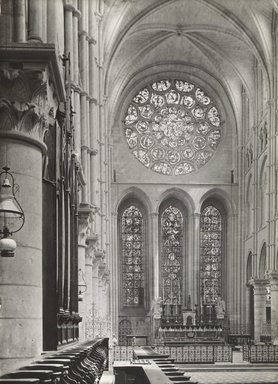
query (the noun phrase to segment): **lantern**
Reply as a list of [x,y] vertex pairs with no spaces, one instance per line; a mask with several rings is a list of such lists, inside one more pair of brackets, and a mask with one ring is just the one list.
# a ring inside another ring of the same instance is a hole
[[14,179],[13,175],[9,172],[10,168],[6,167],[3,167],[3,170],[0,174],[0,234],[4,236],[0,240],[0,248],[1,256],[8,257],[14,256],[16,247],[16,242],[10,237],[17,232],[23,227],[25,219],[24,213],[20,205],[15,196],[15,192],[16,194]]

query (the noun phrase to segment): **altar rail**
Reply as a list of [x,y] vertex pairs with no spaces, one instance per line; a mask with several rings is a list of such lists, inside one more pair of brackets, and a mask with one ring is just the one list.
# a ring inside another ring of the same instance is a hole
[[[163,346],[153,347],[154,351],[164,355],[169,355],[170,358],[174,359],[176,363],[204,363],[227,362],[232,362],[232,347],[228,345],[187,345],[182,347],[174,346]],[[110,357],[112,362],[122,360],[128,360],[132,359],[133,355],[133,347],[117,346],[112,348]]]
[[4,375],[0,377],[0,384],[5,383],[30,383],[35,379],[34,384],[55,384],[59,382],[62,384],[71,384],[75,383],[90,384],[98,383],[103,373],[104,369],[108,369],[108,338],[96,339],[85,343],[81,343],[61,351],[42,355],[41,359],[12,372]]
[[248,361],[252,363],[278,363],[278,345],[244,345],[243,348],[243,360]]

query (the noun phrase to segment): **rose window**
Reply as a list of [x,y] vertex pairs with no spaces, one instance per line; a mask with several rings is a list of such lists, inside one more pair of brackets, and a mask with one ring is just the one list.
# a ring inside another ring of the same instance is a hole
[[134,97],[127,110],[124,120],[124,132],[129,147],[133,154],[144,166],[164,175],[184,175],[195,171],[207,163],[213,155],[220,141],[222,133],[221,128],[221,122],[218,110],[213,100],[198,86],[185,81],[177,80],[160,80],[144,88]]

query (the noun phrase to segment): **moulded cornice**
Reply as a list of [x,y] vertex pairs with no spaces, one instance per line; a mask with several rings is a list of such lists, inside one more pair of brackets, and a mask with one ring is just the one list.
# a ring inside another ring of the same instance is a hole
[[65,95],[64,82],[61,68],[54,44],[33,44],[29,43],[10,43],[0,47],[0,65],[10,63],[15,68],[17,67],[23,70],[30,68],[41,71],[47,66],[49,73],[49,83],[53,84],[55,95],[60,103],[61,102],[65,101]]
[[255,278],[257,277],[253,277],[249,280],[249,284],[253,286],[254,288],[254,292],[256,293],[260,293],[264,292],[267,282],[267,280],[263,279]]
[[265,276],[265,278],[269,280],[270,281],[272,280],[273,281],[277,280],[278,283],[278,271],[272,270],[268,270],[270,271],[266,271]]
[[53,125],[56,113],[60,102],[65,100],[65,92],[54,45],[46,45],[18,43],[0,47],[0,131],[19,132],[43,144],[44,135],[50,124]]

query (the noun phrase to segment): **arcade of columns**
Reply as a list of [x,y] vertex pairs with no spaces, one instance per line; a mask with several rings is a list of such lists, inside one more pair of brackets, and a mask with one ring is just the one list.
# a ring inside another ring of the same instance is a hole
[[[4,311],[0,314],[4,329],[14,329],[12,336],[7,334],[2,336],[0,357],[15,369],[17,359],[30,358],[39,355],[43,349],[42,344],[42,171],[48,148],[43,142],[49,126],[55,125],[55,117],[60,105],[65,104],[70,86],[74,131],[74,156],[78,170],[79,191],[78,281],[79,296],[78,311],[83,320],[79,325],[79,339],[110,335],[111,324],[109,318],[110,309],[109,294],[110,281],[109,262],[109,235],[110,231],[108,217],[108,142],[105,123],[105,98],[103,94],[102,5],[97,10],[95,2],[81,1],[81,8],[77,10],[77,1],[41,0],[30,0],[27,20],[25,0],[7,1],[1,8],[0,37],[1,52],[0,73],[0,164],[9,166],[20,186],[19,197],[27,218],[24,227],[15,237],[17,244],[17,256],[11,260],[1,258],[0,267],[2,279],[0,285]],[[69,71],[65,73],[65,62],[69,63]],[[63,81],[67,75],[65,87]]]

